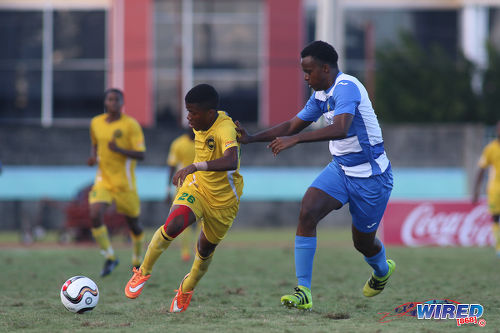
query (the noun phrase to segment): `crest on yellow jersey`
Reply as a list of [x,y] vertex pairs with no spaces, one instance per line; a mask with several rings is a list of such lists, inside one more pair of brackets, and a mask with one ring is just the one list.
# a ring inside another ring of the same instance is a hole
[[209,136],[206,141],[206,144],[209,150],[212,151],[215,149],[215,141],[213,136]]
[[113,134],[113,138],[116,139],[121,138],[123,134],[121,130],[120,129],[116,129],[118,130],[115,130]]

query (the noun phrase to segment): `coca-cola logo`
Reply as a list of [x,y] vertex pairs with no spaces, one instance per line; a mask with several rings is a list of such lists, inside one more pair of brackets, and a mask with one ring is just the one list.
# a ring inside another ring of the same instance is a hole
[[438,210],[433,203],[422,203],[413,208],[402,223],[401,232],[401,237],[405,245],[414,246],[432,245],[447,246],[486,246],[494,244],[494,240],[491,231],[491,215],[489,214],[487,206],[483,204],[474,206],[470,204],[470,209],[465,210],[452,209],[440,206]]

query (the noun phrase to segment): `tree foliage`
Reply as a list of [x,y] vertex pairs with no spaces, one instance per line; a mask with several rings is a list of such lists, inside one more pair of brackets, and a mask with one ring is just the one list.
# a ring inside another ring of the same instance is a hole
[[379,117],[382,121],[395,123],[408,122],[427,123],[442,122],[478,122],[493,123],[500,112],[493,107],[500,104],[500,56],[490,47],[490,66],[483,75],[484,89],[483,93],[476,94],[473,90],[471,84],[475,70],[474,65],[461,54],[452,57],[439,45],[434,45],[425,50],[417,41],[408,34],[402,34],[400,43],[396,45],[389,45],[377,51],[377,64],[375,106]]
[[494,124],[500,120],[500,54],[492,45],[488,45],[488,55],[489,65],[484,74],[483,78],[482,101],[481,121],[490,124]]

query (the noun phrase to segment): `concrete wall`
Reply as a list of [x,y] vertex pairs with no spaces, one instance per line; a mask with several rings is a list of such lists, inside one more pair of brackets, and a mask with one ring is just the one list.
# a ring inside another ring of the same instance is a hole
[[[466,169],[471,179],[476,170],[475,166],[484,143],[484,126],[474,125],[389,125],[383,128],[386,149],[394,167],[461,167]],[[0,125],[0,159],[4,165],[85,165],[88,156],[90,143],[87,128],[48,128]],[[261,143],[244,146],[242,150],[242,165],[255,166],[323,166],[331,160],[326,142],[301,144],[274,157],[266,147],[266,143]],[[24,202],[0,202],[0,229],[15,229],[41,223],[51,228],[58,228],[64,225],[64,202],[52,203],[40,207],[38,202],[28,201]],[[242,202],[234,227],[296,225],[301,202]],[[146,161],[139,162],[143,165],[164,165],[170,142],[183,131],[175,128],[145,129],[147,149]],[[161,202],[143,201],[141,221],[148,226],[157,226],[164,222],[169,209]],[[347,208],[330,214],[322,224],[333,225],[347,225],[351,223]],[[250,129],[251,134],[258,129]]]

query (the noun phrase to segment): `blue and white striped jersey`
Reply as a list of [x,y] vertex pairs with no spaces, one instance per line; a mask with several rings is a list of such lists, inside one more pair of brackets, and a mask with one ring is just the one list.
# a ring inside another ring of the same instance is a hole
[[344,113],[351,113],[354,117],[346,138],[337,140],[330,140],[329,145],[330,151],[336,161],[342,168],[347,176],[360,177],[368,177],[383,173],[390,164],[385,152],[381,130],[366,89],[355,77],[339,72],[333,86],[326,90],[314,92],[304,107],[296,116],[305,121],[317,121],[322,114],[329,125],[334,122],[334,116]]

